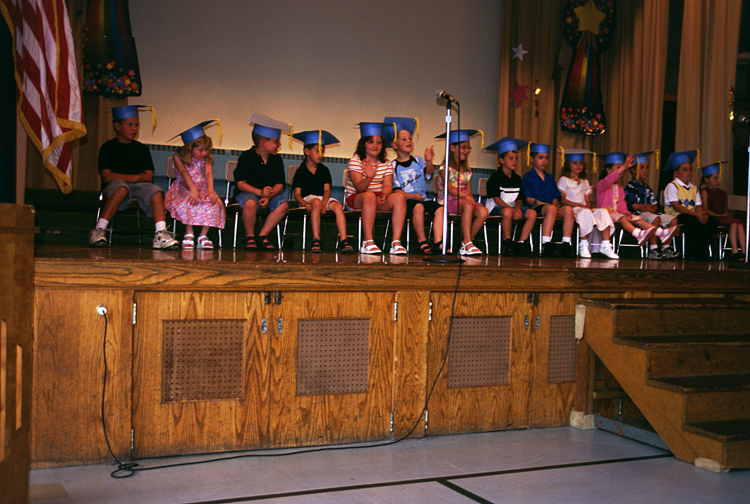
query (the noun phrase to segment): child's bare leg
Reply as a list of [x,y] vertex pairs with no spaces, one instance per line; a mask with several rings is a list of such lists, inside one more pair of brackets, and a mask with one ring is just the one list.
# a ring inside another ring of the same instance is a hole
[[100,218],[111,221],[116,212],[128,194],[128,189],[125,187],[121,187],[110,195],[105,202],[104,206],[100,215]]
[[542,226],[542,231],[543,237],[551,237],[557,215],[557,208],[549,204],[545,204],[542,210],[542,214],[544,218]]
[[425,232],[424,211],[424,205],[420,203],[414,206],[412,213],[412,223],[419,242],[423,242],[427,240]]
[[330,202],[329,205],[329,209],[334,213],[340,241],[346,239],[347,235],[346,225],[346,221],[342,205],[336,202]]
[[318,199],[312,199],[311,203],[310,216],[311,226],[313,235],[313,239],[320,239],[320,231],[321,215],[322,201]]
[[373,230],[377,208],[377,196],[371,192],[363,192],[356,195],[354,207],[362,210],[361,218],[362,223],[363,241],[373,241]]
[[537,214],[535,210],[529,208],[526,212],[526,220],[523,226],[522,231],[520,238],[520,242],[525,242],[529,237],[531,233],[536,222]]
[[629,220],[626,216],[622,216],[617,222],[619,222],[624,230],[627,232],[632,234],[635,229],[635,227]]
[[563,238],[571,238],[575,220],[575,216],[572,207],[568,206],[563,206],[558,209],[558,215],[562,217],[563,221]]
[[738,238],[740,251],[744,254],[746,253],[745,248],[746,238],[744,226],[742,224],[738,224]]
[[732,253],[734,254],[738,253],[738,227],[737,223],[731,223],[729,230],[729,239],[731,247]]
[[186,224],[186,228],[185,235],[194,235],[194,229],[192,225],[188,224]]
[[165,222],[165,215],[164,193],[160,191],[151,198],[152,214],[154,223],[161,222]]
[[438,243],[442,241],[442,236],[443,216],[444,208],[441,206],[435,213],[433,220],[433,242]]
[[472,210],[473,206],[469,204],[466,200],[460,200],[459,204],[460,208],[461,218],[461,222],[462,240],[465,244],[471,242],[471,238],[473,235],[471,233],[471,228],[473,212]]
[[473,238],[483,226],[485,222],[488,215],[488,212],[485,206],[479,205],[475,205],[472,212],[474,219],[471,228],[471,238],[473,241]]
[[384,210],[392,212],[391,218],[392,228],[392,241],[400,241],[406,216],[406,201],[401,190],[396,192],[389,194],[384,204],[379,206]]
[[603,241],[609,241],[610,239],[610,228],[608,225],[605,229],[600,231],[602,238]]
[[207,234],[210,228],[209,226],[202,226],[200,234],[200,236],[207,236]]
[[501,224],[503,231],[503,239],[511,239],[512,227],[514,209],[508,207],[504,207],[501,211]]
[[278,207],[270,213],[263,226],[260,232],[260,236],[265,236],[269,234],[278,224],[285,215],[287,211],[288,207],[288,203],[284,202]]
[[246,237],[254,237],[254,232],[255,224],[257,213],[257,209],[258,203],[252,199],[248,199],[243,208],[242,213],[242,217],[243,223],[245,230]]

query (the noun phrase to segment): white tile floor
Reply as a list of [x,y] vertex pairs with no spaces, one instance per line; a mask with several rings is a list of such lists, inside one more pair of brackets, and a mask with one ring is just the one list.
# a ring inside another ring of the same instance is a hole
[[[745,503],[750,501],[750,471],[735,471],[725,474],[714,474],[680,461],[660,450],[601,431],[580,431],[571,427],[449,436],[405,441],[397,444],[284,456],[244,458],[206,464],[141,471],[126,479],[111,479],[112,465],[33,470],[31,474],[32,492],[49,489],[45,498],[32,500],[32,504],[112,503],[137,504],[266,502],[271,503],[465,503],[477,502],[530,503],[605,502],[609,503]],[[141,462],[141,468],[206,459],[210,457],[182,457]]]

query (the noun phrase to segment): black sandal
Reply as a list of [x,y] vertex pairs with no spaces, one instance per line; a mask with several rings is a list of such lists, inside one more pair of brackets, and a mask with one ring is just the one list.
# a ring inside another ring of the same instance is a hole
[[339,247],[339,252],[343,254],[350,254],[355,252],[353,246],[349,243],[347,239],[345,239],[340,242]]
[[441,240],[442,241],[433,244],[432,247],[433,254],[440,255],[443,253],[442,249],[443,245],[443,241]]
[[254,236],[247,236],[245,239],[245,249],[248,250],[253,251],[257,251],[258,249],[258,245],[256,241]]
[[319,239],[313,239],[310,251],[313,253],[320,253],[322,252],[321,243]]
[[419,248],[422,254],[428,255],[432,255],[433,251],[427,240],[418,243]]
[[262,235],[258,237],[258,249],[261,250],[273,251],[276,250],[275,246],[269,240],[268,235]]

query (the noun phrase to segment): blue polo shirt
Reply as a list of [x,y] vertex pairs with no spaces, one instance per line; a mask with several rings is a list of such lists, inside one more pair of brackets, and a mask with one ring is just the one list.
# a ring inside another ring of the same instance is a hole
[[532,169],[523,176],[523,191],[526,198],[532,198],[544,203],[550,204],[556,199],[561,200],[562,196],[552,175],[544,171],[544,179],[537,175],[536,169]]

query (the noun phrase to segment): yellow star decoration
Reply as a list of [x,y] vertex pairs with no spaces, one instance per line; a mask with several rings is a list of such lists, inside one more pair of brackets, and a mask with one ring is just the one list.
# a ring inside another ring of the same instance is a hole
[[603,12],[599,11],[592,0],[591,0],[583,7],[578,7],[574,9],[576,14],[579,19],[579,31],[582,32],[588,30],[595,34],[599,35],[599,24],[607,17]]

